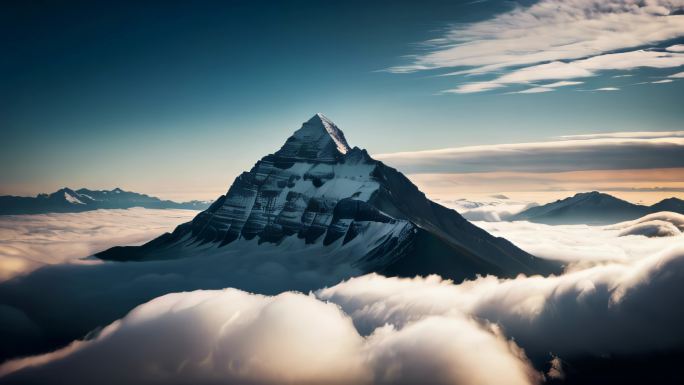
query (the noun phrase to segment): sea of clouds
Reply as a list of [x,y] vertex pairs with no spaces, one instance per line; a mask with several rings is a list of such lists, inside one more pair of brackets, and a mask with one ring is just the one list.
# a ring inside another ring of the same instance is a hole
[[184,222],[191,220],[198,212],[191,210],[157,210],[137,208],[118,210],[98,210],[79,213],[60,213],[29,215],[16,215],[0,216],[0,282],[4,281],[16,276],[30,272],[44,265],[69,262],[74,263],[87,263],[80,259],[116,245],[136,245],[150,240]]
[[576,265],[585,266],[603,262],[622,262],[642,259],[646,256],[654,254],[670,246],[684,242],[680,228],[684,228],[684,215],[670,212],[662,212],[647,215],[636,220],[605,226],[575,225],[566,225],[554,226],[523,221],[509,222],[494,222],[476,221],[475,224],[494,235],[504,237],[531,254],[544,258],[563,261]]
[[684,237],[681,233],[662,237],[624,234],[625,229],[658,220],[679,227],[680,216],[666,214],[610,226],[551,226],[521,222],[479,222],[487,230],[506,237],[523,248],[538,255],[568,262],[568,272],[559,276],[504,279],[488,276],[457,284],[439,277],[389,278],[374,274],[353,278],[307,293],[287,292],[271,295],[259,295],[235,289],[197,290],[163,295],[139,306],[105,328],[52,353],[8,361],[0,366],[0,383],[38,383],[49,377],[53,383],[227,383],[270,384],[291,383],[342,384],[355,383],[534,384],[563,376],[560,363],[577,357],[643,354],[681,349],[684,344],[684,307]]
[[489,198],[490,199],[476,201],[464,199],[446,200],[436,200],[441,204],[458,212],[465,218],[471,221],[500,222],[508,220],[516,214],[527,209],[539,205],[533,202],[512,200],[503,195],[496,195]]

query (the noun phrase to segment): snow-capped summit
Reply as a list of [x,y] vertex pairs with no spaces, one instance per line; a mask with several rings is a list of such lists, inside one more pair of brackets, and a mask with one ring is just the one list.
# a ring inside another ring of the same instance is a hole
[[81,204],[81,205],[85,204],[85,203],[81,201],[76,197],[75,196],[68,193],[69,192],[64,192],[64,197],[66,200],[67,201],[72,204]]
[[347,143],[343,133],[334,123],[321,113],[317,113],[315,117],[318,117],[328,133],[335,143],[336,143],[338,151],[342,153],[347,153],[350,149]]
[[342,132],[335,124],[322,114],[318,113],[306,122],[290,137],[287,140],[280,150],[273,154],[287,161],[314,160],[321,162],[336,162],[343,155],[347,153],[351,150]]
[[251,170],[238,176],[228,191],[194,219],[140,247],[117,247],[98,254],[101,259],[120,260],[167,259],[206,255],[254,255],[280,261],[287,260],[303,269],[327,268],[361,274],[371,271],[394,275],[438,274],[455,279],[462,279],[480,274],[495,274],[503,276],[549,272],[557,267],[533,257],[502,238],[496,238],[467,221],[456,212],[429,200],[402,173],[375,160],[364,150],[349,146],[342,131],[323,114],[316,114],[291,135],[279,150],[260,159]]

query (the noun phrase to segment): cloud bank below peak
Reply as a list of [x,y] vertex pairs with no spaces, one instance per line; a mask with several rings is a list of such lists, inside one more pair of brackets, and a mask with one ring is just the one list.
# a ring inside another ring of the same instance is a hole
[[43,266],[64,263],[98,263],[81,259],[113,246],[141,244],[167,231],[172,231],[175,226],[192,219],[198,212],[193,210],[132,208],[126,209],[96,210],[78,213],[59,213],[28,215],[14,215],[0,216],[0,282],[28,273]]
[[199,291],[164,295],[136,308],[124,318],[109,325],[93,340],[76,342],[53,353],[11,361],[0,366],[0,382],[31,382],[50,377],[65,382],[88,382],[108,384],[185,384],[293,384],[414,384],[430,378],[430,384],[493,384],[532,385],[540,378],[519,348],[504,337],[496,327],[480,323],[461,314],[439,317],[425,317],[405,327],[397,328],[390,325],[378,325],[370,335],[364,336],[355,327],[354,320],[336,305],[310,295],[288,292],[275,296],[260,296],[234,289]]
[[596,0],[542,0],[528,7],[517,6],[512,10],[484,21],[453,26],[442,37],[426,42],[427,51],[414,56],[409,64],[392,67],[389,72],[400,73],[446,69],[453,71],[446,75],[480,75],[504,73],[486,81],[466,81],[446,93],[472,93],[493,90],[516,84],[531,84],[535,86],[525,93],[547,92],[557,89],[550,84],[545,86],[534,82],[588,78],[606,70],[629,70],[642,67],[661,68],[673,68],[684,65],[681,43],[663,47],[664,43],[684,36],[684,0],[655,0],[651,1],[621,0],[600,1]]
[[543,377],[539,371],[551,351],[562,359],[588,355],[635,354],[678,348],[684,340],[680,325],[684,318],[681,306],[684,271],[684,250],[680,245],[627,261],[596,265],[557,276],[502,279],[490,275],[457,285],[436,276],[409,278],[388,278],[374,274],[354,278],[306,295],[288,292],[274,296],[257,295],[234,289],[166,294],[136,308],[104,329],[93,339],[75,342],[56,352],[9,361],[0,366],[0,383],[33,383],[49,377],[66,383],[79,382],[149,384],[160,383],[243,383],[266,384],[307,383],[412,384],[430,379],[430,384],[539,384]]
[[[437,277],[389,278],[373,274],[322,285],[308,295],[290,291],[274,295],[260,295],[234,289],[184,291],[155,297],[84,340],[78,340],[55,352],[7,361],[0,365],[0,383],[58,383],[139,384],[310,384],[416,384],[429,379],[431,384],[540,384],[545,376],[562,375],[563,360],[570,362],[579,357],[603,357],[677,350],[684,344],[682,300],[684,293],[684,251],[681,234],[659,238],[620,234],[632,224],[666,220],[677,226],[684,225],[683,216],[662,213],[611,226],[551,226],[526,222],[477,223],[482,227],[546,258],[566,261],[569,267],[562,276],[534,276],[505,279],[489,276],[457,284]],[[131,279],[146,286],[161,278],[173,279],[156,265],[149,270],[162,274],[156,277],[117,274],[117,279],[105,290],[118,290]],[[78,292],[87,292],[83,307],[89,311],[104,298],[82,288]],[[181,271],[196,277],[190,265],[203,262],[192,259]],[[210,259],[204,263],[213,270],[221,265]],[[259,284],[270,283],[272,277],[264,277]],[[552,371],[548,371],[550,358],[554,357]],[[88,276],[88,281],[103,278]]]

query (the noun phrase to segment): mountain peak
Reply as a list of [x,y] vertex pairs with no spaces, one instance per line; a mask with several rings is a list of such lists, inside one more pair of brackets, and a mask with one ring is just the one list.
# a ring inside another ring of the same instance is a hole
[[321,125],[326,132],[334,142],[338,151],[343,154],[346,154],[351,148],[347,142],[343,132],[337,126],[337,125],[324,115],[321,113],[317,113],[307,122],[320,127]]
[[601,193],[597,191],[591,191],[589,192],[580,192],[575,194],[575,195],[566,199],[571,200],[586,199],[597,198],[603,196],[613,198],[610,195]]
[[566,200],[569,203],[574,203],[578,201],[583,201],[602,202],[606,201],[617,202],[626,202],[616,197],[609,194],[598,192],[600,191],[593,191],[589,192],[578,193],[571,197]]
[[652,208],[630,203],[614,196],[596,191],[578,193],[570,197],[543,205],[527,209],[513,216],[512,220],[527,220],[533,222],[549,224],[608,224],[628,220],[635,219],[648,213]]
[[303,123],[301,127],[290,136],[284,145],[276,154],[278,157],[294,160],[324,161],[322,162],[336,161],[339,157],[348,153],[351,149],[347,142],[343,132],[328,118],[321,113],[317,113],[307,121]]
[[97,254],[102,259],[123,261],[182,258],[186,255],[210,254],[233,250],[242,255],[252,252],[259,261],[287,261],[286,270],[294,276],[302,268],[324,271],[327,277],[334,271],[362,274],[368,272],[410,276],[436,274],[459,280],[479,274],[497,274],[510,276],[556,271],[556,267],[537,259],[504,240],[494,237],[468,222],[456,212],[432,202],[401,173],[372,158],[363,150],[348,145],[343,133],[331,120],[321,114],[315,114],[289,137],[281,149],[260,159],[252,169],[238,176],[225,194],[192,220],[142,246],[114,248]]
[[604,194],[597,191],[591,191],[587,192],[578,192],[573,196],[569,198],[576,198],[587,197],[604,195],[608,195],[609,194]]
[[72,194],[72,195],[77,193],[69,187],[64,187],[54,192],[49,194],[49,196],[59,197],[63,197],[65,193]]

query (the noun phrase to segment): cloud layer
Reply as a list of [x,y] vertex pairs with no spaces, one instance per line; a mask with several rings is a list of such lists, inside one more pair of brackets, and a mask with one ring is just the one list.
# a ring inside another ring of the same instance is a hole
[[[426,42],[427,52],[414,56],[410,64],[389,68],[393,72],[400,73],[440,69],[456,69],[450,75],[478,75],[498,73],[505,69],[509,72],[489,80],[464,83],[446,92],[464,93],[481,92],[504,87],[511,84],[527,84],[544,81],[592,77],[602,70],[628,70],[641,67],[670,68],[681,66],[684,62],[680,45],[673,45],[660,50],[634,49],[641,47],[654,47],[666,41],[684,36],[684,2],[680,0],[653,0],[649,1],[627,0],[542,0],[528,7],[517,6],[512,10],[481,22],[454,26],[442,37]],[[526,92],[548,92],[555,88],[549,84],[531,88]]]
[[[189,291],[161,296],[137,308],[105,328],[52,353],[10,361],[0,365],[0,383],[38,383],[49,377],[53,383],[248,383],[261,384],[292,383],[425,383],[427,377],[435,383],[466,384],[535,384],[545,376],[562,376],[562,360],[618,354],[637,354],[678,349],[684,346],[684,312],[679,305],[684,299],[684,252],[681,235],[659,238],[620,234],[632,225],[666,220],[674,226],[684,226],[681,215],[661,213],[613,226],[550,226],[525,222],[476,223],[495,235],[503,236],[536,255],[568,262],[568,271],[560,276],[501,279],[491,276],[456,284],[438,277],[388,278],[374,274],[342,281],[301,276],[304,285],[331,285],[307,295],[289,292],[271,296],[252,294],[234,289]],[[53,274],[57,266],[30,276],[31,280],[22,288],[41,287],[52,279],[68,279],[63,292],[49,297],[54,306],[34,306],[45,297],[3,286],[0,316],[6,336],[30,342],[31,336],[64,313],[70,326],[85,318],[98,317],[99,310],[122,311],[116,306],[130,298],[140,298],[172,288],[219,287],[229,280],[243,286],[275,285],[273,291],[280,292],[277,282],[281,268],[268,268],[253,255],[255,271],[243,271],[247,265],[239,260],[228,264],[220,257],[131,264],[103,264],[91,267],[72,265],[60,269],[70,274]],[[30,310],[26,315],[8,305],[15,299]],[[87,312],[77,318],[74,309],[82,309]],[[53,313],[35,312],[42,307]],[[496,196],[496,201],[507,201],[506,197]],[[49,323],[32,322],[48,319]]]
[[[661,213],[613,226],[550,226],[525,222],[477,223],[483,228],[543,257],[568,261],[569,271],[558,277],[481,278],[457,285],[437,277],[402,279],[370,275],[351,279],[306,295],[289,292],[273,296],[256,295],[233,289],[184,292],[162,296],[138,307],[105,328],[52,353],[6,362],[0,366],[0,383],[68,383],[245,383],[250,384],[325,383],[409,383],[490,384],[535,384],[545,377],[563,376],[563,360],[672,351],[684,347],[684,335],[680,326],[684,319],[684,252],[681,235],[659,238],[622,234],[626,227],[663,220],[677,227],[684,226],[681,215]],[[35,276],[27,287],[41,287],[52,278],[67,279],[63,301],[50,299],[49,314],[23,313],[4,304],[0,306],[3,333],[29,341],[31,333],[41,333],[34,320],[47,317],[51,325],[58,314],[65,313],[69,324],[78,323],[73,308],[82,309],[90,316],[104,308],[114,312],[123,298],[140,298],[161,290],[219,286],[223,283],[210,277],[223,276],[238,282],[241,273],[249,280],[273,283],[281,269],[256,261],[256,272],[235,273],[245,264],[225,264],[225,257],[135,264],[103,264],[78,275],[81,266],[64,266],[75,273],[49,275],[58,265]],[[45,296],[21,296],[14,298],[35,311],[32,303]],[[3,303],[13,297],[3,288]],[[93,281],[101,283],[96,291],[90,286]]]
[[614,262],[576,270],[557,277],[480,278],[457,285],[434,276],[423,278],[388,278],[373,274],[355,278],[307,295],[288,292],[275,296],[255,295],[233,289],[168,294],[141,305],[120,320],[109,325],[91,340],[79,341],[53,353],[11,361],[0,366],[0,382],[35,382],[49,377],[59,383],[85,382],[100,383],[251,383],[258,384],[311,383],[323,384],[362,383],[537,384],[541,379],[540,368],[553,357],[550,375],[561,376],[559,358],[640,353],[680,348],[684,342],[681,324],[684,320],[684,312],[679,305],[684,298],[684,249],[680,246],[622,263]]
[[641,235],[649,237],[664,237],[677,236],[681,235],[684,228],[684,215],[672,212],[660,212],[658,213],[650,214],[636,220],[626,222],[613,226],[613,228],[621,229],[620,236],[637,235]]
[[660,251],[684,242],[684,236],[680,234],[674,237],[660,238],[647,238],[642,234],[638,233],[632,234],[624,233],[636,225],[658,221],[664,226],[672,226],[677,227],[684,216],[674,213],[663,212],[648,215],[636,220],[605,226],[573,225],[562,225],[554,226],[523,221],[515,222],[475,222],[475,224],[496,236],[504,237],[528,252],[543,258],[563,261],[571,265],[573,269],[607,263],[630,263],[641,259],[645,256],[656,254]]
[[379,154],[377,158],[407,174],[412,181],[431,198],[446,201],[462,198],[481,200],[488,195],[503,193],[517,200],[535,200],[539,202],[546,202],[579,192],[597,190],[618,192],[621,198],[637,201],[648,197],[649,204],[671,196],[673,192],[684,192],[684,131],[667,131],[663,132],[621,132],[565,136],[551,141],[458,147],[433,150]]
[[630,137],[627,133],[600,134],[600,136],[583,135],[572,137],[566,137],[556,141],[474,146],[376,155],[377,158],[408,173],[483,172],[502,171],[531,172],[558,172],[582,170],[608,170],[666,168],[684,167],[684,132],[652,132],[649,137]]
[[355,327],[352,319],[335,305],[310,296],[288,292],[270,298],[230,289],[220,291],[201,291],[165,295],[135,309],[124,318],[108,326],[93,340],[75,343],[64,349],[47,355],[12,361],[0,366],[0,376],[25,368],[6,381],[34,381],[41,378],[52,378],[61,383],[84,382],[114,384],[128,383],[261,384],[412,384],[419,383],[442,384],[531,384],[538,377],[516,345],[506,340],[496,328],[459,315],[426,317],[400,328],[380,324],[370,335],[362,336]]
[[381,324],[407,325],[423,317],[461,312],[499,324],[505,334],[512,337],[532,358],[541,357],[551,352],[567,358],[583,355],[626,354],[681,347],[684,342],[684,334],[678,325],[684,320],[684,312],[676,305],[684,296],[680,291],[684,274],[684,249],[680,246],[625,264],[615,263],[600,265],[567,273],[558,277],[523,277],[507,280],[487,277],[457,285],[437,279],[389,279],[376,276],[364,276],[321,291],[319,296],[338,304],[350,315],[361,330],[370,329]]
[[507,220],[514,215],[528,208],[537,205],[534,203],[512,200],[506,197],[489,196],[486,200],[480,201],[473,201],[464,199],[448,200],[436,200],[441,204],[447,207],[454,209],[465,218],[471,221],[476,221],[497,222]]
[[77,258],[82,258],[116,245],[129,245],[140,244],[172,229],[177,225],[192,219],[197,212],[190,210],[150,210],[138,208],[123,210],[99,210],[80,213],[64,213],[33,215],[0,216],[0,282],[21,274],[27,273],[45,265],[68,262],[77,263]]
[[[202,256],[131,263],[101,262],[56,263],[0,283],[0,361],[9,358],[53,350],[123,316],[136,306],[159,296],[173,292],[234,287],[263,294],[276,294],[288,290],[297,290],[305,292],[336,283],[348,277],[361,274],[359,268],[352,265],[338,253],[325,248],[306,246],[304,240],[295,237],[282,244],[262,244],[257,247],[258,239],[240,241],[230,248],[223,248],[211,243],[192,247],[203,247]],[[65,242],[59,236],[47,237],[35,231],[33,236],[48,250],[58,250],[66,255],[79,255],[88,239],[87,234],[97,234],[99,230],[87,226],[83,229],[83,216],[60,216],[60,227],[74,243]],[[113,224],[112,232],[129,233],[120,226],[130,223],[120,213],[108,211],[102,213],[101,222]],[[161,220],[151,213],[138,216],[139,227],[153,226]],[[30,244],[31,232],[27,232],[26,243]],[[308,252],[300,252],[305,246]],[[157,214],[165,215],[166,210]]]

